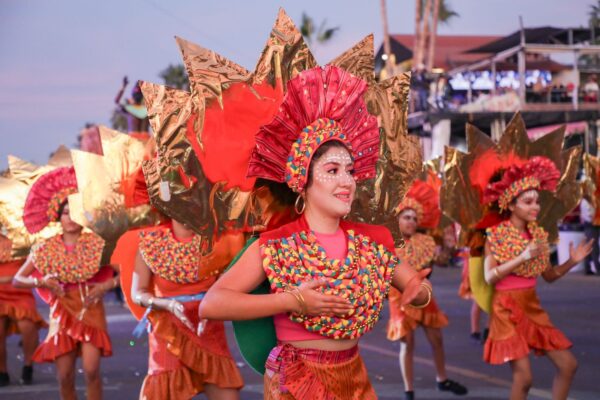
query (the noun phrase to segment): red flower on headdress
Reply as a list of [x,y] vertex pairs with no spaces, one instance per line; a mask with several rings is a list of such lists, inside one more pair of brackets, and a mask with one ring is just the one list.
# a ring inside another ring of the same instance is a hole
[[367,83],[340,68],[330,65],[323,68],[317,67],[300,73],[287,83],[287,93],[275,117],[269,124],[262,126],[256,136],[256,145],[252,154],[248,170],[248,176],[260,177],[279,182],[286,182],[294,191],[301,192],[306,184],[308,168],[315,151],[322,144],[330,140],[338,140],[347,145],[354,159],[355,177],[358,180],[374,177],[379,147],[379,131],[376,117],[368,113],[363,97],[367,89]]
[[491,203],[497,200],[501,211],[507,209],[510,202],[520,194],[531,189],[553,191],[556,189],[560,176],[560,172],[556,166],[550,159],[541,156],[537,156],[532,158],[527,162],[521,165],[514,165],[506,169],[499,181],[488,184],[483,194],[483,203]]
[[77,190],[77,184],[74,167],[62,167],[53,170],[41,176],[32,186],[27,196],[24,208],[23,220],[27,230],[31,233],[35,233],[40,231],[50,223],[58,220],[58,212],[61,205],[67,199],[68,195],[75,193]]

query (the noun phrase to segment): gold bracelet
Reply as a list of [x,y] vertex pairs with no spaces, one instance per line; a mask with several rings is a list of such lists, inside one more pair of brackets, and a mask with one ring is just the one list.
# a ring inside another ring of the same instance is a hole
[[33,278],[34,284],[34,286],[37,288],[39,288],[39,283],[40,285],[39,279],[36,277]]
[[501,280],[502,278],[499,272],[498,273],[498,268],[500,267],[495,267],[493,270],[494,273],[498,280]]
[[428,294],[428,296],[427,300],[424,304],[418,305],[413,305],[411,302],[410,306],[417,309],[421,309],[427,307],[430,303],[432,299],[432,291],[431,287],[424,282],[422,282],[421,281],[420,286],[425,288]]
[[283,293],[288,293],[290,294],[296,299],[300,306],[300,315],[304,315],[306,312],[306,304],[304,299],[302,295],[297,288],[286,288]]

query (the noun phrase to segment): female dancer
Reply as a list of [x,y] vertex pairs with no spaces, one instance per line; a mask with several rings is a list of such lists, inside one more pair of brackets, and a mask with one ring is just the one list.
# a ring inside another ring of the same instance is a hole
[[484,273],[486,282],[496,287],[492,303],[489,336],[485,344],[484,361],[493,364],[510,363],[514,375],[510,399],[525,399],[532,384],[532,376],[529,354],[532,349],[539,355],[547,355],[557,370],[552,389],[554,399],[566,399],[577,367],[577,361],[569,349],[572,344],[561,331],[554,327],[546,313],[542,308],[536,293],[536,278],[541,275],[547,282],[553,282],[562,277],[591,252],[593,242],[581,243],[576,247],[570,245],[570,258],[560,266],[552,267],[549,262],[548,233],[535,222],[540,211],[539,190],[554,191],[557,185],[560,173],[552,161],[543,157],[534,157],[524,164],[511,166],[503,172],[499,180],[488,185],[484,195],[484,202],[497,204],[501,212],[508,214],[508,219],[488,229],[485,247]]
[[0,387],[8,385],[10,380],[7,370],[6,336],[17,333],[21,335],[24,361],[20,382],[27,385],[32,383],[33,371],[32,356],[39,342],[38,333],[39,329],[47,326],[37,310],[34,296],[30,289],[16,289],[11,283],[16,273],[25,260],[10,260],[11,247],[11,241],[0,234]]
[[[353,399],[376,399],[357,348],[358,339],[373,327],[378,319],[384,299],[391,284],[404,291],[403,302],[424,305],[431,299],[431,287],[415,271],[399,262],[393,254],[394,243],[389,231],[383,227],[354,223],[342,220],[350,211],[356,187],[356,181],[374,176],[379,146],[379,134],[376,119],[367,112],[363,98],[366,83],[337,67],[307,69],[288,82],[287,94],[274,120],[260,129],[249,167],[249,175],[284,183],[297,194],[295,206],[300,217],[292,222],[260,235],[228,272],[211,287],[200,307],[200,318],[238,320],[273,316],[279,344],[272,350],[266,363],[265,399],[323,399],[330,398]],[[247,294],[266,279],[270,282],[271,293],[264,295]]]
[[112,278],[112,269],[106,267],[101,270],[100,262],[104,241],[94,234],[82,232],[82,227],[70,219],[67,196],[76,190],[75,174],[73,168],[62,167],[45,174],[32,186],[25,205],[24,222],[30,232],[37,232],[52,221],[59,221],[62,228],[62,233],[40,243],[33,248],[30,256],[14,277],[13,284],[21,288],[38,288],[50,303],[50,328],[46,340],[38,347],[33,356],[35,362],[55,362],[61,398],[67,400],[76,399],[75,382],[75,364],[78,354],[82,357],[88,399],[102,399],[102,383],[100,377],[100,357],[113,354],[108,334],[102,297],[106,291],[116,287],[119,278]]
[[[441,329],[449,323],[446,315],[438,308],[435,298],[431,300],[427,306],[422,308],[412,307],[403,307],[400,302],[401,294],[396,289],[391,289],[389,297],[390,303],[390,320],[388,325],[387,338],[392,341],[401,340],[400,355],[400,364],[405,390],[405,396],[407,400],[414,400],[414,382],[413,367],[415,340],[414,333],[418,326],[422,326],[432,349],[436,371],[437,389],[443,391],[449,391],[458,395],[463,395],[467,393],[467,389],[462,385],[447,378],[442,334]],[[438,192],[424,181],[416,180],[408,192],[405,198],[397,208],[400,231],[405,241],[405,246],[396,249],[397,256],[417,271],[421,271],[431,266],[436,250],[436,244],[431,236],[417,232],[417,227],[424,228],[434,228],[438,225],[440,216]]]
[[224,234],[208,255],[202,255],[203,242],[202,237],[173,219],[171,225],[141,230],[139,234],[139,242],[131,291],[132,300],[137,304],[148,308],[147,315],[151,325],[149,333],[149,368],[140,393],[140,399],[155,399],[168,400],[189,399],[203,391],[209,399],[238,399],[243,382],[241,375],[229,351],[223,323],[219,321],[209,321],[200,337],[196,333],[199,320],[197,310],[204,294],[243,245],[243,235]]

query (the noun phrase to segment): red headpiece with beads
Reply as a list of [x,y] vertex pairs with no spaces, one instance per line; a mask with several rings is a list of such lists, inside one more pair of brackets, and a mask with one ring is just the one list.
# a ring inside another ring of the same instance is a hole
[[[402,201],[395,210],[398,215],[404,210],[411,209],[415,211],[417,215],[417,222],[420,228],[437,228],[441,217],[441,212],[439,202],[439,185],[437,181],[432,181],[433,177],[428,177],[427,181],[417,179],[413,183]],[[437,180],[439,181],[436,175]]]
[[528,190],[534,189],[538,190],[555,191],[560,177],[560,173],[555,164],[549,159],[541,156],[537,156],[532,158],[527,162],[521,165],[513,165],[504,171],[502,177],[499,181],[488,184],[483,194],[483,203],[490,203],[497,201],[501,211],[507,210],[510,202],[520,194]]
[[347,146],[354,160],[355,178],[359,180],[375,177],[379,146],[379,131],[376,117],[368,113],[363,97],[367,89],[367,83],[342,69],[329,65],[323,68],[317,67],[304,71],[288,82],[286,95],[275,117],[269,124],[262,126],[256,136],[256,144],[251,157],[248,170],[248,177],[260,177],[279,182],[286,182],[291,189],[298,193],[303,191],[307,182],[309,165],[316,149],[326,141],[339,140]]
[[44,228],[51,222],[57,221],[59,217],[59,210],[62,203],[67,200],[67,197],[77,191],[77,184],[74,167],[62,167],[53,170],[41,176],[32,186],[27,196],[24,208],[23,219],[25,226],[30,233],[34,233],[38,232]]

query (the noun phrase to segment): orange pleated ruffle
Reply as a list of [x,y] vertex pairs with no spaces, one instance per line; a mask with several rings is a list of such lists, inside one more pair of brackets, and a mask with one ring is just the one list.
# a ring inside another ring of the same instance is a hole
[[[405,336],[410,332],[416,330],[418,326],[422,326],[432,328],[442,328],[448,325],[448,319],[438,306],[434,298],[432,298],[430,303],[424,308],[416,308],[409,305],[402,307],[394,313],[398,317],[392,318],[388,321],[387,336],[388,340],[394,341],[399,340]],[[390,307],[398,307],[397,304],[390,302]]]
[[79,312],[83,307],[78,290],[71,290],[66,292],[64,297],[52,300],[50,312],[50,327],[47,337],[38,347],[33,356],[34,362],[52,362],[58,357],[75,350],[80,351],[80,343],[90,343],[101,350],[101,356],[107,357],[112,355],[112,348],[110,338],[107,332],[104,307],[102,301],[87,308],[81,319],[78,318]]
[[7,335],[18,334],[19,332],[17,321],[29,319],[34,323],[38,329],[45,328],[48,326],[37,310],[34,297],[30,289],[17,289],[8,284],[0,284],[0,317],[6,317],[8,320]]
[[484,361],[493,364],[501,364],[528,356],[529,352],[533,349],[539,356],[547,351],[568,349],[573,345],[560,330],[553,326],[548,315],[542,308],[534,288],[500,291],[495,292],[492,304],[492,310],[490,322],[489,335],[484,348]]
[[[228,347],[223,322],[217,321],[209,321],[200,337],[191,331],[172,315],[164,311],[152,311],[149,316],[152,327],[149,340],[150,350],[149,370],[144,382],[139,399],[150,400],[154,399],[169,400],[188,399],[204,391],[204,385],[210,383],[222,388],[229,388],[240,389],[243,385],[243,380]],[[199,302],[185,302],[186,315],[192,322],[197,323],[197,309]]]
[[316,400],[356,399],[367,400],[375,400],[377,396],[369,380],[365,366],[358,352],[348,360],[341,362],[333,363],[325,361],[331,358],[332,351],[321,351],[309,349],[309,351],[315,351],[319,353],[315,358],[323,361],[310,361],[299,356],[287,361],[285,368],[285,392],[282,392],[280,382],[282,378],[281,372],[272,371],[268,366],[264,376],[264,400],[303,400],[307,399]]

